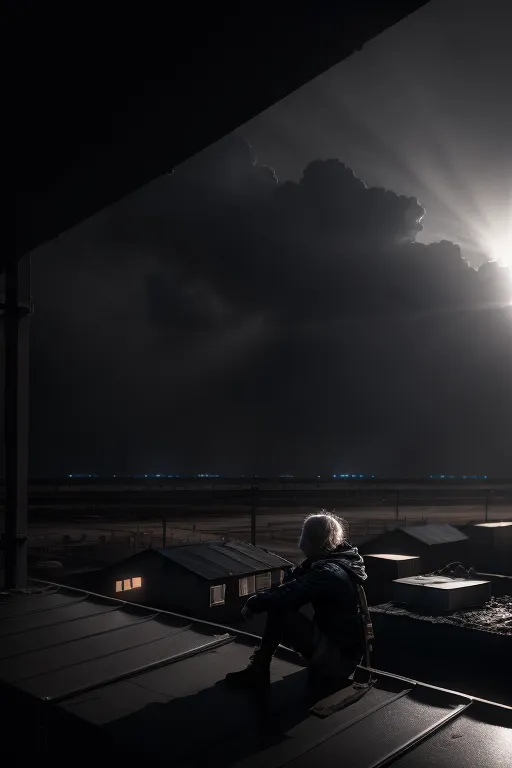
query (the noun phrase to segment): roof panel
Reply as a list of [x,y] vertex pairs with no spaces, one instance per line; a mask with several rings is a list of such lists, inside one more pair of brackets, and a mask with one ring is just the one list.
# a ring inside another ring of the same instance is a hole
[[448,524],[429,524],[415,526],[399,527],[399,529],[408,535],[428,545],[433,545],[447,543],[458,542],[468,540],[467,536],[456,528]]
[[244,542],[234,541],[226,541],[224,546],[232,550],[248,556],[267,567],[276,568],[281,568],[288,564],[292,564],[291,562],[273,553],[261,548],[253,546]]
[[148,705],[161,704],[166,704],[169,698],[155,691],[139,686],[134,681],[138,678],[134,678],[127,681],[120,681],[109,685],[94,692],[93,697],[89,692],[63,702],[60,706],[76,716],[98,726],[103,726],[132,714],[146,710]]
[[167,625],[153,619],[142,621],[120,629],[95,636],[83,638],[48,648],[35,651],[0,662],[0,678],[10,682],[15,682],[28,679],[41,674],[55,671],[101,658],[110,654],[128,650],[182,631],[182,628],[172,629]]
[[502,724],[487,723],[476,714],[475,710],[480,711],[484,708],[473,704],[468,711],[454,722],[445,727],[413,751],[394,762],[394,768],[415,768],[432,765],[432,755],[443,756],[444,764],[453,768],[467,768],[467,766],[510,766],[512,762],[512,712],[509,713],[508,726],[504,720]]
[[42,595],[37,599],[31,599],[27,596],[26,598],[19,601],[8,601],[0,606],[0,621],[10,618],[35,612],[45,611],[76,602],[80,599],[77,595],[67,594],[56,591],[48,595]]
[[207,646],[217,641],[209,635],[192,629],[176,631],[169,627],[167,635],[160,639],[126,650],[56,671],[44,673],[18,683],[18,687],[41,699],[50,699],[68,696],[83,689],[104,683],[110,680],[135,673],[149,665],[170,661],[175,657]]
[[281,568],[288,565],[288,561],[283,559],[276,555],[267,553],[259,548],[248,545],[243,546],[236,542],[227,542],[223,544],[216,542],[167,548],[158,550],[160,554],[207,579],[222,578],[229,575],[243,575],[249,573],[254,573],[273,568]]
[[230,551],[220,546],[211,545],[204,551],[204,557],[209,561],[216,564],[221,568],[224,568],[226,575],[242,575],[262,570],[265,566],[258,562],[245,557],[239,553]]
[[[302,755],[287,764],[292,768],[310,768],[313,764],[321,765],[325,768],[339,768],[341,755],[343,755],[343,768],[358,768],[378,765],[389,755],[402,748],[411,740],[427,729],[432,728],[442,720],[454,714],[454,708],[466,706],[467,700],[448,694],[427,697],[422,690],[419,698],[415,692],[391,702],[385,707],[354,724],[348,729],[310,749],[307,744]],[[265,768],[278,768],[266,761]]]
[[157,550],[161,555],[206,579],[213,579],[225,576],[225,569],[221,568],[216,564],[206,560],[187,546],[168,548],[164,550]]
[[87,600],[80,598],[54,609],[38,611],[6,619],[0,622],[0,637],[24,632],[42,627],[69,621],[76,619],[103,613],[115,610],[117,606],[106,601],[97,602],[93,600]]
[[236,569],[236,573],[261,571],[269,567],[268,564],[236,549],[232,549],[222,545],[212,546],[209,549],[209,556],[213,556],[216,552],[229,560],[231,569]]
[[[21,634],[14,635],[3,638],[0,644],[0,659],[23,654],[36,650],[40,650],[64,643],[98,634],[112,631],[141,622],[141,616],[125,610],[117,606],[114,610],[59,624],[44,627]],[[148,611],[147,616],[155,615]]]

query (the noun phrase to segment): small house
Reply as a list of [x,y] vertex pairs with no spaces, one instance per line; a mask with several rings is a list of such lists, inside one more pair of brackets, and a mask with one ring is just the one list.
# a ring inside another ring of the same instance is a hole
[[386,554],[415,556],[420,557],[423,571],[427,573],[441,568],[453,561],[460,561],[466,568],[472,564],[468,562],[469,554],[469,540],[467,536],[456,528],[448,524],[421,524],[409,526],[399,527],[385,532],[366,542],[359,548],[363,556],[371,554]]
[[90,574],[85,587],[101,594],[177,612],[220,623],[238,618],[241,609],[250,595],[259,590],[282,583],[285,569],[291,565],[289,561],[264,549],[237,541],[212,542],[145,550],[122,561]]

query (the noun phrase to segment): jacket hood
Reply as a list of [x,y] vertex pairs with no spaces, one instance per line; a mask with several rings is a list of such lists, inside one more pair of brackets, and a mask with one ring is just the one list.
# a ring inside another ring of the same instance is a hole
[[338,563],[343,567],[352,572],[357,579],[362,582],[368,578],[365,569],[363,557],[359,553],[357,548],[348,544],[344,544],[339,547],[316,562],[321,562]]

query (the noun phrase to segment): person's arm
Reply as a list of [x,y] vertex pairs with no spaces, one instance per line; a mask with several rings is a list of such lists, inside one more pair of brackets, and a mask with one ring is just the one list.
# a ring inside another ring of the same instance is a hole
[[320,569],[311,569],[306,574],[275,587],[258,592],[249,599],[246,604],[247,610],[252,613],[258,613],[270,610],[298,608],[309,603],[317,596],[330,589],[332,582],[332,576],[327,571]]
[[299,577],[302,573],[301,566],[289,566],[284,569],[284,574],[283,583],[287,583]]

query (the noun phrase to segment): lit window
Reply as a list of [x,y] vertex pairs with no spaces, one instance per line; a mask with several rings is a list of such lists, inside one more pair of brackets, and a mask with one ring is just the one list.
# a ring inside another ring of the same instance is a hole
[[210,606],[219,605],[225,603],[225,594],[226,586],[223,584],[210,587]]
[[255,592],[255,579],[254,575],[249,577],[239,578],[239,596],[247,596]]
[[271,587],[271,572],[260,574],[256,576],[256,590],[266,589]]
[[116,581],[116,592],[122,592],[142,587],[142,577],[134,577],[132,578]]

